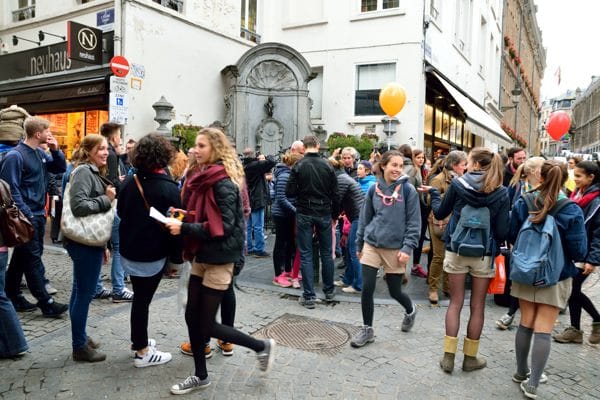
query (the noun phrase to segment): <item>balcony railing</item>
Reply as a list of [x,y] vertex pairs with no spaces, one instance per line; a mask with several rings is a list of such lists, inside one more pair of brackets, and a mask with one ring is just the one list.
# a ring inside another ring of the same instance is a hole
[[262,43],[261,42],[261,36],[255,32],[249,30],[243,27],[241,27],[240,33],[240,37],[258,44]]
[[19,9],[18,9],[12,12],[13,16],[13,22],[16,22],[25,20],[30,19],[35,17],[35,5],[34,5],[27,7]]

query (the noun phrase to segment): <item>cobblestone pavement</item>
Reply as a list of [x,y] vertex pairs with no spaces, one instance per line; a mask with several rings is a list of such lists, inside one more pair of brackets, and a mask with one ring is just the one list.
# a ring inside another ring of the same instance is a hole
[[[232,358],[216,354],[207,362],[212,385],[189,396],[211,399],[399,399],[464,399],[523,398],[517,385],[510,380],[514,367],[514,330],[498,331],[493,322],[505,312],[490,300],[486,312],[486,319],[480,353],[488,359],[488,368],[466,374],[459,368],[463,355],[457,354],[457,367],[452,375],[444,374],[437,365],[442,351],[445,307],[431,308],[422,302],[418,306],[417,322],[409,334],[400,331],[404,310],[396,305],[377,304],[375,311],[376,342],[360,349],[352,349],[346,344],[338,354],[333,356],[278,346],[274,368],[266,377],[257,372],[255,354],[238,346]],[[30,350],[24,357],[14,360],[0,360],[0,399],[152,399],[170,397],[169,388],[193,372],[193,359],[178,353],[178,345],[188,337],[183,316],[177,313],[176,300],[178,280],[163,280],[151,306],[150,335],[157,340],[159,349],[173,353],[173,361],[163,366],[139,369],[133,367],[132,353],[129,349],[129,304],[114,304],[108,300],[96,300],[92,302],[88,333],[101,344],[108,357],[105,362],[94,364],[74,363],[71,358],[69,318],[53,320],[42,318],[39,311],[19,313],[30,344]],[[237,294],[238,306],[236,326],[246,332],[254,332],[286,313],[357,325],[361,322],[360,304],[344,300],[330,305],[319,304],[315,310],[307,310],[299,306],[294,296],[274,291],[270,285],[259,288],[241,278]],[[600,348],[586,343],[579,345],[554,344],[547,368],[549,383],[540,386],[538,393],[540,399],[600,399]],[[64,253],[47,251],[44,259],[50,280],[59,291],[56,297],[59,301],[69,301],[71,261]],[[600,305],[600,279],[597,274],[589,279],[584,290]],[[568,316],[562,314],[555,329],[562,330],[568,322]],[[582,323],[587,336],[590,330],[590,318],[586,314]],[[264,273],[270,276],[272,267],[265,261]],[[463,318],[462,331],[467,323]]]

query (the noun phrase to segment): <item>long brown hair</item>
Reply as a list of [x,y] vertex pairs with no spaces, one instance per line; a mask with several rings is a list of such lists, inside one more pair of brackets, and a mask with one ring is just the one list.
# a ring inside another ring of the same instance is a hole
[[536,198],[534,203],[538,209],[538,211],[530,211],[531,216],[530,221],[536,224],[542,222],[548,213],[556,204],[558,196],[564,184],[568,178],[568,173],[566,164],[555,160],[546,160],[541,167],[541,176],[543,180],[542,184],[536,189],[539,190],[539,194]]
[[[76,154],[73,158],[73,165],[75,169],[78,165],[87,164],[93,164],[91,157],[98,151],[97,147],[101,145],[103,141],[107,141],[104,137],[98,134],[87,134],[82,140]],[[105,175],[107,170],[107,165],[99,168],[101,175]]]
[[484,171],[484,175],[482,179],[483,183],[481,191],[482,192],[487,194],[492,192],[502,186],[503,182],[503,164],[502,159],[499,154],[491,152],[488,148],[478,147],[471,150],[469,156],[473,162],[477,162],[480,167],[480,171]]
[[227,174],[236,185],[241,189],[244,183],[244,170],[241,163],[230,142],[226,135],[221,130],[214,128],[204,128],[197,134],[206,136],[212,148],[212,153],[208,163],[213,164],[220,161],[223,165]]

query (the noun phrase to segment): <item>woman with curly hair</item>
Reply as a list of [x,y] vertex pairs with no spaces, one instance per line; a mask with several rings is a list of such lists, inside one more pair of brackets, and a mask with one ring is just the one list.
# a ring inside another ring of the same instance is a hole
[[132,164],[136,169],[136,174],[127,178],[121,187],[119,195],[118,212],[121,218],[120,230],[121,244],[121,260],[124,270],[130,277],[135,293],[132,304],[130,320],[132,348],[135,352],[134,363],[135,367],[145,367],[163,364],[171,360],[171,354],[157,350],[153,339],[148,339],[148,322],[149,306],[161,280],[166,265],[169,260],[177,264],[181,263],[182,239],[173,236],[158,223],[149,216],[149,208],[153,207],[165,215],[170,207],[180,207],[180,199],[178,187],[167,171],[167,167],[175,155],[175,149],[165,137],[159,134],[149,134],[140,139],[132,151]]
[[205,128],[200,131],[196,139],[196,159],[197,167],[190,171],[184,187],[183,204],[187,212],[185,223],[172,218],[166,225],[172,235],[182,235],[185,240],[184,258],[193,259],[188,291],[188,300],[185,314],[195,365],[195,373],[182,382],[171,387],[171,394],[185,394],[197,389],[204,388],[210,384],[204,351],[206,341],[211,337],[252,349],[257,353],[260,371],[268,371],[273,363],[275,342],[271,339],[258,340],[232,327],[215,322],[215,316],[224,295],[232,280],[234,264],[238,260],[244,246],[245,228],[241,193],[244,182],[244,174],[242,166],[229,141],[222,131],[212,128]]

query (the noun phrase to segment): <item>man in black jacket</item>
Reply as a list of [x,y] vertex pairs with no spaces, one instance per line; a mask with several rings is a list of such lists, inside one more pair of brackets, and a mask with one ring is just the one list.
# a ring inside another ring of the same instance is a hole
[[[108,143],[109,153],[107,160],[107,165],[108,169],[107,176],[108,180],[112,183],[116,190],[118,196],[121,185],[126,175],[126,170],[122,160],[119,156],[121,152],[121,128],[119,124],[107,122],[100,127],[100,134],[105,137]],[[112,287],[112,299],[113,303],[129,302],[133,301],[133,292],[126,287],[124,280],[125,276],[120,258],[120,247],[119,228],[120,220],[119,216],[115,214],[111,239],[112,251],[111,279]],[[103,287],[101,276],[97,285],[95,298],[106,298],[111,296],[111,292]]]
[[303,277],[303,295],[300,299],[300,303],[307,308],[311,309],[315,307],[315,301],[316,297],[313,285],[312,242],[313,230],[315,231],[319,241],[322,269],[323,289],[327,300],[331,300],[335,297],[333,277],[334,272],[332,248],[332,223],[337,220],[340,210],[337,179],[333,169],[328,162],[319,155],[320,144],[316,136],[306,136],[303,141],[306,150],[304,157],[292,168],[286,190],[286,196],[296,198],[297,245],[300,251],[301,269]]
[[244,158],[243,163],[250,200],[251,214],[247,224],[247,244],[248,254],[252,254],[257,257],[269,257],[270,255],[265,250],[264,226],[265,212],[265,208],[269,199],[269,192],[265,176],[276,164],[271,156],[267,157],[261,156],[260,159],[256,157],[252,149],[248,148],[244,150]]

